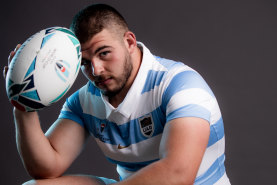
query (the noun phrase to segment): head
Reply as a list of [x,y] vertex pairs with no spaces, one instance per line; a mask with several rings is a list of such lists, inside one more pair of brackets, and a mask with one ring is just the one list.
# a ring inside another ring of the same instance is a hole
[[132,81],[133,73],[133,57],[132,57],[136,47],[136,42],[135,35],[129,31],[127,24],[123,17],[113,8],[107,5],[101,4],[98,4],[89,6],[82,10],[75,16],[71,25],[71,28],[81,43],[82,55],[82,67],[81,67],[83,74],[101,90],[103,94],[111,97],[116,95],[128,87]]
[[106,28],[117,28],[113,30],[119,34],[120,34],[124,33],[129,30],[128,26],[125,20],[121,14],[115,9],[112,7],[108,5],[102,4],[93,4],[83,9],[76,14],[70,26],[70,28],[75,34],[79,40],[81,44],[84,43],[101,31]]

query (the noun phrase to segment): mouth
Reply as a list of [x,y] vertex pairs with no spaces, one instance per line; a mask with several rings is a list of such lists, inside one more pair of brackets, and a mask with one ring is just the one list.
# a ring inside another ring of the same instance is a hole
[[105,86],[109,84],[112,79],[112,77],[109,78],[98,80],[95,81],[95,85],[100,87],[101,86]]

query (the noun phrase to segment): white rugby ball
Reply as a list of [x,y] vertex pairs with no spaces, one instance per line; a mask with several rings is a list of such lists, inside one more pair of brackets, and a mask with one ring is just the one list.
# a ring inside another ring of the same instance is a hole
[[32,111],[41,109],[56,102],[66,94],[74,82],[79,72],[81,59],[81,54],[80,43],[72,31],[63,27],[52,27],[40,31],[32,36],[24,42],[15,55],[10,63],[8,72],[6,78],[6,90],[9,99],[14,106],[23,111]]

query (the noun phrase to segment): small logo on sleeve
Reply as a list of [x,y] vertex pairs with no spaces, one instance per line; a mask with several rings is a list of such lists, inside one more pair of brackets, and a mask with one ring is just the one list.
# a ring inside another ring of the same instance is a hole
[[101,123],[100,128],[100,130],[101,134],[104,130],[106,126],[106,124],[105,123]]

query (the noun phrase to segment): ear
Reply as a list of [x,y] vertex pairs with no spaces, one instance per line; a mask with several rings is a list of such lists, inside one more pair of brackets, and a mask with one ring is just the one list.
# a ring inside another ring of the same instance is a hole
[[130,53],[134,53],[133,52],[137,46],[136,38],[134,33],[130,31],[126,31],[128,32],[125,32],[124,37],[124,39],[126,47]]

